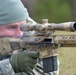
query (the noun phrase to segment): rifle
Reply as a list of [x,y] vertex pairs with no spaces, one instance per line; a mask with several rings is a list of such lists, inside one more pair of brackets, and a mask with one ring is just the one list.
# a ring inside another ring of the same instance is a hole
[[[42,59],[43,63],[43,69],[44,73],[53,72],[55,73],[57,70],[57,58],[58,52],[57,54],[57,49],[61,47],[76,47],[76,35],[56,35],[54,34],[55,30],[65,31],[69,31],[74,32],[76,31],[76,22],[69,22],[56,24],[54,23],[48,23],[48,21],[48,20],[46,19],[42,20],[42,24],[34,24],[28,23],[24,25],[20,25],[22,26],[20,27],[22,31],[26,31],[30,30],[30,31],[34,30],[37,32],[32,35],[27,34],[29,35],[26,37],[20,38],[22,39],[10,38],[9,40],[12,50],[21,49],[21,48],[25,48],[31,51],[36,51],[40,53],[40,58]],[[9,53],[10,49],[9,51],[6,53]]]
[[[29,44],[26,48],[30,50],[31,51],[36,51],[40,52],[40,58],[42,58],[43,62],[43,69],[44,73],[53,72],[57,71],[57,58],[58,52],[57,54],[57,49],[61,47],[76,47],[76,35],[56,35],[54,34],[55,30],[65,31],[69,31],[74,32],[76,31],[76,22],[68,22],[56,24],[54,23],[48,23],[48,19],[43,19],[42,22],[42,24],[31,24],[31,26],[28,22],[26,25],[22,25],[21,28],[22,31],[34,30],[37,32],[33,35],[34,36],[30,38],[31,39],[35,39],[35,42],[37,39],[37,43],[31,44]],[[29,40],[29,37],[28,39],[26,40]]]

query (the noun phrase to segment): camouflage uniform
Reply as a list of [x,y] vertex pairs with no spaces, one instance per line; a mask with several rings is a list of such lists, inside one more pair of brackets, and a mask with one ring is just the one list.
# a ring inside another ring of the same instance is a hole
[[9,59],[5,59],[5,60],[0,61],[0,75],[14,75],[14,72],[12,67],[9,61]]

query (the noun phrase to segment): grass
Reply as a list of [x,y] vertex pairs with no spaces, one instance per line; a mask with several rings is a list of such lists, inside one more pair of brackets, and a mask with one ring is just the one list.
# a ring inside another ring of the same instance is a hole
[[[59,56],[58,54],[58,56],[60,63],[60,74],[58,75],[76,75],[76,47],[67,47],[69,48],[65,47],[64,48],[60,48],[58,51]],[[76,35],[76,33],[74,32],[69,32],[71,33],[67,32],[59,32],[59,31],[55,33],[57,34],[61,34],[59,33],[63,34],[67,35],[65,34],[70,35],[71,34]]]
[[72,48],[68,47],[70,48],[60,48],[58,51],[58,55],[59,53],[58,57],[60,62],[60,74],[58,75],[76,75],[76,55],[75,57],[76,53],[76,48]]

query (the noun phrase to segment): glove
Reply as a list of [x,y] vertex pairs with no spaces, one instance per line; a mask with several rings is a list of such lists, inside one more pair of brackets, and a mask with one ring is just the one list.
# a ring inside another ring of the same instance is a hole
[[18,54],[12,54],[10,60],[10,62],[16,74],[17,73],[22,72],[26,72],[27,73],[32,71],[35,66],[37,62],[37,58],[39,57],[39,53],[37,52],[22,52]]

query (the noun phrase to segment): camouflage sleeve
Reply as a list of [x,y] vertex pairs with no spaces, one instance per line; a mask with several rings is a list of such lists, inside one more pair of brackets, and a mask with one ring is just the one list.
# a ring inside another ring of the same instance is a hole
[[9,60],[10,59],[3,59],[5,60],[1,60],[0,63],[0,75],[14,75],[14,72]]
[[27,23],[37,24],[37,22],[35,22],[32,18],[28,17],[26,21],[27,21]]

